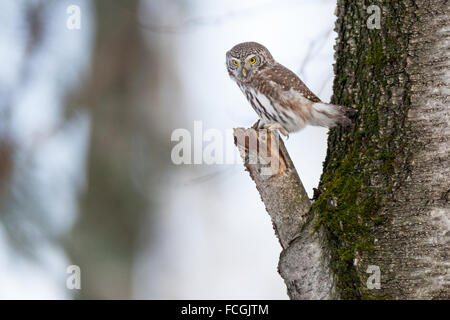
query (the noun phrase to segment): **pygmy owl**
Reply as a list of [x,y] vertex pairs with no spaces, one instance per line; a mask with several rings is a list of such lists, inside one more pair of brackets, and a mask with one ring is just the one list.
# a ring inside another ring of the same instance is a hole
[[229,75],[238,85],[260,118],[255,126],[260,129],[278,130],[287,137],[289,133],[301,130],[308,124],[330,128],[339,124],[346,126],[351,124],[350,117],[356,113],[354,109],[322,102],[316,95],[309,90],[296,74],[274,60],[267,48],[255,42],[239,43],[226,53],[226,62]]

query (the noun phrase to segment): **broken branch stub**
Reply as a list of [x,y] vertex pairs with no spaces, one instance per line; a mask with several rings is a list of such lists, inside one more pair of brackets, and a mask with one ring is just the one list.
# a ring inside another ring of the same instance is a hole
[[311,204],[297,172],[278,133],[273,131],[238,128],[234,129],[234,138],[236,146],[238,147],[246,169],[255,183],[266,209],[270,216],[277,236],[283,248],[286,249],[291,241],[298,235],[307,218]]

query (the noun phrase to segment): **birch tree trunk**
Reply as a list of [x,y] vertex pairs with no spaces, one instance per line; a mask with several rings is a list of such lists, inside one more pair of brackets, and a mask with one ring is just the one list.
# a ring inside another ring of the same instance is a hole
[[[450,208],[449,203],[450,181],[449,105],[450,55],[450,3],[444,0],[414,1],[368,1],[338,0],[336,28],[337,34],[334,94],[331,102],[359,109],[359,114],[353,126],[330,130],[327,155],[317,197],[310,212],[302,216],[302,223],[297,225],[298,236],[283,248],[279,268],[291,298],[392,299],[450,299]],[[264,188],[269,188],[275,200],[262,197],[275,225],[278,209],[272,206],[283,196],[277,192],[281,187],[266,182]],[[370,5],[380,7],[380,26],[368,29],[367,19],[372,26],[378,9]],[[320,271],[325,277],[311,277],[311,269]],[[297,191],[296,196],[301,198],[304,191]],[[254,178],[262,195],[260,182]],[[312,245],[317,249],[309,254]]]

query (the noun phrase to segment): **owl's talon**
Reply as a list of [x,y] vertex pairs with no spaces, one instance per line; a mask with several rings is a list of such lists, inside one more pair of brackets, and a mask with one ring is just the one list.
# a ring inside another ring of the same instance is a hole
[[289,133],[283,126],[278,123],[271,123],[273,124],[267,125],[266,124],[265,129],[274,131],[277,130],[288,139],[289,137]]

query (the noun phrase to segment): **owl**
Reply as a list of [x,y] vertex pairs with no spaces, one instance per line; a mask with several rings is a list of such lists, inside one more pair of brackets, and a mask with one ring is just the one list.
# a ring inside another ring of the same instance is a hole
[[331,128],[339,124],[346,126],[351,124],[350,118],[356,113],[355,109],[322,102],[315,94],[311,92],[296,74],[274,60],[267,48],[257,42],[245,42],[236,45],[226,53],[226,61],[227,69],[231,79],[235,81],[259,117],[253,128],[261,129],[276,130],[286,136],[293,132],[299,131],[307,125],[319,126]]

